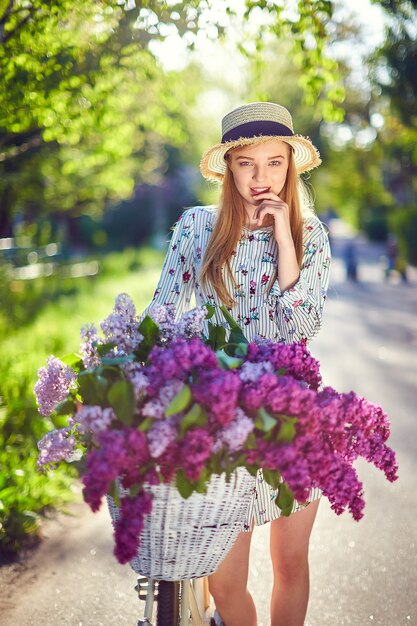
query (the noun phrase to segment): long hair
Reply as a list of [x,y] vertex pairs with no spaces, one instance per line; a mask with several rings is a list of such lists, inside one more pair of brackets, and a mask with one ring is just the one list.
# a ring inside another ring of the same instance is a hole
[[[219,202],[217,219],[204,256],[200,277],[203,286],[213,288],[222,302],[229,307],[234,307],[235,301],[227,289],[224,279],[225,270],[236,288],[238,286],[231,270],[230,261],[242,234],[242,229],[247,218],[246,210],[242,199],[235,185],[232,173],[228,165],[224,175]],[[290,208],[290,226],[298,263],[301,268],[303,253],[303,217],[298,187],[304,183],[297,174],[291,148],[289,154],[289,164],[285,184],[280,197]],[[276,271],[270,282],[271,286],[276,277]]]

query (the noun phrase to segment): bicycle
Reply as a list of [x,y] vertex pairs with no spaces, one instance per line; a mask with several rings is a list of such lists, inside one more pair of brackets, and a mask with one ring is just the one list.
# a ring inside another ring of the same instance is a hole
[[220,626],[222,622],[217,620],[213,613],[214,607],[211,607],[207,576],[202,578],[179,581],[158,581],[146,578],[139,578],[136,588],[140,600],[144,600],[145,604],[143,618],[139,620],[137,626],[152,626],[154,612],[156,603],[156,626]]
[[[241,466],[226,480],[225,474],[211,476],[206,493],[194,493],[184,501],[173,484],[148,485],[153,497],[152,513],[148,515],[140,538],[140,546],[136,557],[130,562],[130,566],[139,576],[136,589],[140,599],[145,601],[144,617],[138,621],[137,626],[153,626],[153,614],[156,603],[157,626],[220,626],[221,622],[214,617],[210,606],[207,576],[215,572],[241,532],[253,485],[253,477]],[[108,504],[113,523],[117,522],[119,511],[112,497],[107,496]],[[119,486],[120,495],[125,495],[125,491]]]

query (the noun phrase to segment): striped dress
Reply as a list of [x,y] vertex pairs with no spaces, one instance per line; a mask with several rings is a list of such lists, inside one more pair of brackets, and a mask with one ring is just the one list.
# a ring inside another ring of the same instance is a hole
[[[251,230],[244,228],[231,260],[231,268],[238,287],[234,286],[229,276],[225,273],[226,286],[237,303],[232,311],[233,316],[243,329],[248,341],[257,336],[287,343],[312,338],[320,329],[324,302],[329,281],[330,249],[327,235],[322,223],[313,214],[304,220],[304,254],[299,280],[292,288],[281,292],[277,278],[268,291],[270,280],[275,274],[279,262],[278,247],[273,234],[273,226]],[[175,226],[160,278],[152,301],[143,316],[156,304],[175,304],[178,316],[191,307],[193,298],[198,306],[210,303],[216,308],[211,322],[228,326],[219,309],[221,302],[214,290],[205,290],[198,281],[205,250],[216,219],[216,206],[200,206],[186,209]],[[263,524],[279,517],[281,512],[274,502],[277,493],[263,480],[261,471],[255,480],[244,530],[249,530],[253,524]],[[309,501],[320,497],[320,490],[311,490]],[[294,502],[294,511],[306,505]]]

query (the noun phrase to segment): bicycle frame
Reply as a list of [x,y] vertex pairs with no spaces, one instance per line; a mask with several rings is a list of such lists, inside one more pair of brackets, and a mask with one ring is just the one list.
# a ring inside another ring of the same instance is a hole
[[[208,578],[204,578],[180,580],[180,594],[181,598],[179,626],[207,626],[210,622],[211,617],[210,612],[210,597],[208,587]],[[157,581],[153,579],[138,578],[138,585],[137,587],[139,599],[145,600],[144,615],[143,619],[138,622],[138,626],[152,626],[153,622],[154,609],[156,596],[155,589]],[[146,584],[146,596],[142,595]]]

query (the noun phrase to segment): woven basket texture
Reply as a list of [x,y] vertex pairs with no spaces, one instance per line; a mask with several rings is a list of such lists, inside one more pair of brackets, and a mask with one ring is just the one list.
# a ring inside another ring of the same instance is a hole
[[[232,475],[230,481],[226,482],[225,475],[212,475],[206,494],[193,493],[189,499],[183,499],[174,486],[170,484],[146,487],[153,495],[153,506],[151,514],[146,517],[145,526],[141,534],[141,541],[137,556],[130,563],[133,570],[139,574],[159,580],[180,580],[211,575],[225,557],[242,530],[251,495],[254,479],[244,468],[238,468]],[[107,496],[108,504],[113,523],[118,520],[119,510],[112,497]]]

